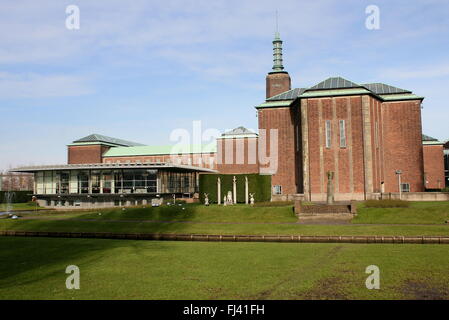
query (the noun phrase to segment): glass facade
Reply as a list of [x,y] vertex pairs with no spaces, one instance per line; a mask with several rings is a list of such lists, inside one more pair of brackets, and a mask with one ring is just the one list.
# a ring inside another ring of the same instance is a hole
[[35,180],[36,194],[143,194],[172,193],[193,193],[198,191],[198,176],[196,172],[174,172],[161,170],[147,169],[110,169],[108,170],[68,170],[40,171],[35,173]]

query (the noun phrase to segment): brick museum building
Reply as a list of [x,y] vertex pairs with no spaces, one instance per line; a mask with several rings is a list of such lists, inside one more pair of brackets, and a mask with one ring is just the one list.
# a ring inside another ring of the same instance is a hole
[[191,145],[181,150],[168,146],[149,146],[96,134],[79,139],[68,145],[68,164],[63,165],[16,168],[16,172],[35,173],[34,195],[49,205],[83,203],[93,196],[103,198],[106,204],[120,204],[124,201],[146,201],[157,195],[177,194],[184,197],[198,196],[198,175],[215,173],[228,174],[258,174],[271,175],[273,199],[297,198],[315,201],[325,201],[328,178],[328,173],[332,172],[336,200],[358,200],[379,198],[383,194],[402,192],[420,192],[443,189],[448,181],[444,143],[422,134],[421,112],[423,97],[408,90],[381,83],[356,83],[341,77],[330,77],[308,88],[292,88],[290,76],[283,66],[282,41],[277,33],[273,42],[273,67],[266,77],[266,100],[256,106],[259,132],[255,133],[241,127],[222,134],[213,145]]

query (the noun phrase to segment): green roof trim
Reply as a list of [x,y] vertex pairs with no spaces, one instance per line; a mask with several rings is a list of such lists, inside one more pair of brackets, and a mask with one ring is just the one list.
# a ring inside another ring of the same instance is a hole
[[178,154],[188,154],[209,153],[213,153],[217,152],[216,144],[209,145],[186,145],[150,146],[121,147],[112,148],[103,154],[103,157],[115,157],[138,156],[165,155]]
[[385,101],[406,100],[422,100],[425,98],[414,94],[390,94],[388,95],[380,95],[381,98]]
[[295,100],[285,100],[283,101],[268,101],[259,105],[255,106],[256,109],[267,108],[272,108],[287,107],[291,105],[291,103]]
[[422,141],[422,144],[425,145],[442,145],[446,144],[444,142],[436,141]]
[[301,98],[310,98],[314,97],[335,96],[353,95],[362,94],[370,94],[372,93],[368,90],[363,88],[349,88],[345,89],[339,89],[323,90],[319,90],[307,91],[298,97]]

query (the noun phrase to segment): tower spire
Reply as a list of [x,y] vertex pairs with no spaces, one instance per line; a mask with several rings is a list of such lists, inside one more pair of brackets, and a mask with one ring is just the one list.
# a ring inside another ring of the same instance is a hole
[[266,99],[286,91],[291,90],[291,79],[287,71],[284,70],[282,54],[282,41],[279,34],[278,17],[278,12],[276,9],[276,25],[275,34],[273,42],[273,64],[272,71],[267,74],[266,79]]
[[282,50],[282,43],[283,43],[280,37],[278,26],[278,12],[276,9],[276,27],[275,36],[273,42],[273,68],[272,68],[274,72],[282,72],[284,69],[283,65]]

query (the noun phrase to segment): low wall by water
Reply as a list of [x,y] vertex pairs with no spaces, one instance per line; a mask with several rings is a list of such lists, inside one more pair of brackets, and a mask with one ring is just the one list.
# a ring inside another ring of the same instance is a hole
[[213,235],[191,234],[153,234],[131,233],[84,232],[54,232],[20,231],[0,231],[0,236],[40,237],[71,238],[92,238],[111,239],[134,240],[198,241],[229,242],[274,242],[297,243],[336,243],[383,244],[449,244],[449,237],[437,236],[312,236],[290,235]]

